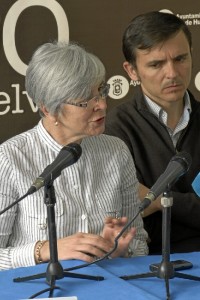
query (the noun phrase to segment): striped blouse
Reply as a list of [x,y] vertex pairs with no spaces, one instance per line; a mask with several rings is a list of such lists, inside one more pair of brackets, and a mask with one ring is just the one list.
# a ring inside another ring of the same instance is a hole
[[[132,158],[126,146],[119,138],[103,135],[86,138],[81,142],[82,155],[76,163],[64,169],[59,177],[55,179],[54,184],[56,200],[55,211],[57,238],[61,238],[79,232],[101,234],[105,217],[109,215],[115,217],[116,212],[119,216],[126,216],[131,220],[138,208],[138,183]],[[0,160],[1,164],[0,173],[0,212],[26,193],[35,180],[49,164],[54,161],[62,147],[45,131],[41,120],[38,125],[31,129],[8,140],[0,146]],[[0,269],[7,269],[25,266],[35,265],[34,254],[34,248],[37,241],[48,239],[47,218],[47,209],[44,200],[44,189],[42,188],[24,199],[0,216]],[[138,216],[133,225],[138,229],[131,246],[134,255],[144,255],[148,254],[147,239],[147,234],[143,227],[142,217]]]

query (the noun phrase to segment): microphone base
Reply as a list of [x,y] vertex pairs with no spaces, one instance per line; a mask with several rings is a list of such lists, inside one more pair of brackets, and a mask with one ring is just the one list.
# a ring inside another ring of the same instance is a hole
[[[51,184],[45,185],[44,194],[44,203],[46,204],[47,210],[48,231],[49,235],[50,262],[48,264],[47,269],[45,273],[40,273],[35,275],[23,277],[14,278],[13,281],[16,282],[21,282],[38,279],[42,278],[46,278],[46,282],[50,287],[39,292],[34,295],[32,295],[30,299],[34,298],[37,296],[49,291],[49,298],[52,298],[53,291],[60,288],[55,285],[56,281],[65,277],[80,278],[82,279],[97,280],[97,281],[104,280],[104,277],[72,273],[64,270],[62,266],[58,260],[57,237],[56,232],[55,211],[54,207],[56,202],[54,187],[52,182]],[[32,186],[31,191],[34,190],[35,186]]]
[[[170,239],[171,211],[171,207],[173,204],[173,199],[169,190],[163,193],[163,197],[161,199],[161,203],[163,207],[162,214],[162,260],[160,264],[158,264],[158,268],[154,270],[152,265],[150,265],[150,269],[152,272],[143,273],[139,274],[122,276],[119,278],[126,280],[130,280],[134,279],[143,278],[155,277],[166,280],[165,281],[166,291],[166,299],[169,300],[170,298],[169,284],[169,280],[174,278],[175,277],[192,280],[199,281],[200,281],[200,277],[187,274],[180,273],[175,270],[173,264],[170,260]],[[151,200],[147,198],[144,199],[146,203]],[[139,207],[142,209],[142,206]]]
[[37,279],[46,278],[46,282],[50,285],[52,282],[52,277],[55,281],[66,277],[75,278],[92,280],[99,281],[105,280],[104,279],[104,277],[100,276],[95,276],[83,274],[74,273],[66,271],[63,270],[63,273],[59,275],[50,275],[45,272],[46,273],[40,273],[33,275],[22,277],[18,277],[13,279],[13,282],[23,282]]
[[49,288],[44,289],[31,296],[30,299],[34,298],[38,296],[47,292],[49,292],[49,297],[51,298],[55,289],[59,289],[61,288],[55,285],[56,281],[65,277],[75,278],[91,280],[100,281],[104,280],[104,277],[100,276],[96,276],[81,274],[64,271],[60,263],[59,262],[55,263],[50,263],[48,264],[47,271],[44,273],[39,273],[34,275],[23,277],[14,278],[12,282],[23,282],[37,279],[46,278],[46,282],[49,286]]
[[200,277],[187,274],[176,272],[176,271],[172,273],[170,278],[165,278],[162,273],[162,276],[161,277],[158,271],[153,271],[155,272],[150,272],[137,274],[133,275],[126,275],[118,277],[124,280],[129,280],[143,278],[156,277],[162,279],[172,279],[176,277],[179,278],[187,279],[196,281],[200,281]]
[[[197,281],[200,281],[200,277],[187,274],[180,273],[173,270],[173,265],[169,268],[165,269],[161,267],[156,271],[144,273],[133,275],[120,276],[121,279],[126,280],[130,280],[142,278],[150,278],[155,277],[166,280],[165,281],[166,291],[166,299],[169,300],[170,300],[169,280],[169,279],[176,278],[174,277],[180,278]],[[161,263],[160,267],[162,265]],[[171,268],[172,266],[172,270]]]

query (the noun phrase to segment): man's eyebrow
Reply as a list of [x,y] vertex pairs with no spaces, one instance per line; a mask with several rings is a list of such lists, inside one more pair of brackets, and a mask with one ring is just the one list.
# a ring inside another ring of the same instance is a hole
[[156,59],[152,60],[148,62],[147,61],[147,65],[149,65],[158,64],[163,62],[167,60],[165,59]]
[[[147,61],[147,65],[150,65],[162,63],[166,61],[166,59],[155,59],[153,60],[152,60],[148,62]],[[189,55],[188,51],[187,53],[183,53],[179,54],[172,58],[174,60],[178,58],[185,58],[189,56]]]
[[181,54],[180,54],[174,57],[174,59],[179,58],[180,57],[185,58],[189,56],[189,53],[183,53]]

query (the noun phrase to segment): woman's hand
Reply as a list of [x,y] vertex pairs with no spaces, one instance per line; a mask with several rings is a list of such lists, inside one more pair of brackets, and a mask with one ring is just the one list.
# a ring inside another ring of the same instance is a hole
[[[93,261],[97,257],[99,258],[104,256],[104,255],[112,250],[114,246],[114,241],[116,237],[126,224],[128,218],[124,217],[118,219],[109,217],[105,219],[105,223],[102,234],[101,236],[93,234],[85,233],[77,233],[73,235],[60,239],[58,239],[57,243],[58,255],[58,259],[61,260],[73,259],[82,260],[89,263]],[[120,237],[118,241],[118,247],[111,256],[112,257],[126,256],[129,244],[135,236],[136,228],[131,228]],[[41,261],[46,262],[50,261],[49,241],[47,241],[40,250],[40,257]]]
[[[85,233],[76,233],[76,234],[60,239],[59,238],[57,242],[58,252],[58,259],[60,260],[75,259],[82,260],[88,263],[94,261],[94,257],[102,257],[113,248],[113,244],[111,241],[104,238],[104,237],[93,234]],[[49,241],[47,241],[40,250],[40,257],[43,262],[46,262],[50,260]]]
[[[109,217],[105,219],[105,223],[104,228],[102,234],[102,236],[114,246],[114,241],[116,237],[121,231],[127,223],[127,217],[123,217],[118,219]],[[118,242],[118,246],[111,256],[112,257],[126,256],[130,242],[132,241],[134,237],[136,232],[136,228],[132,228],[128,230],[119,238]]]

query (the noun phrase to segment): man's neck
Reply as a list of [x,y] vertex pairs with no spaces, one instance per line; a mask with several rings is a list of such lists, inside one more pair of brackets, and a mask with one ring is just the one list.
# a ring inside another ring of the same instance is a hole
[[176,127],[183,113],[184,107],[184,103],[182,100],[181,106],[179,101],[179,105],[172,105],[168,108],[167,109],[163,108],[167,113],[167,125],[170,129],[174,130]]
[[[147,96],[146,95],[146,99],[147,101],[149,106],[154,113],[157,110],[157,111],[161,109],[167,113],[167,123],[166,125],[173,130],[177,125],[183,113],[184,109],[184,102],[185,104],[184,97],[181,101],[181,99],[174,102],[166,102],[166,101],[161,103],[153,100]],[[151,103],[155,103],[158,107],[157,109],[153,106],[152,105]]]

